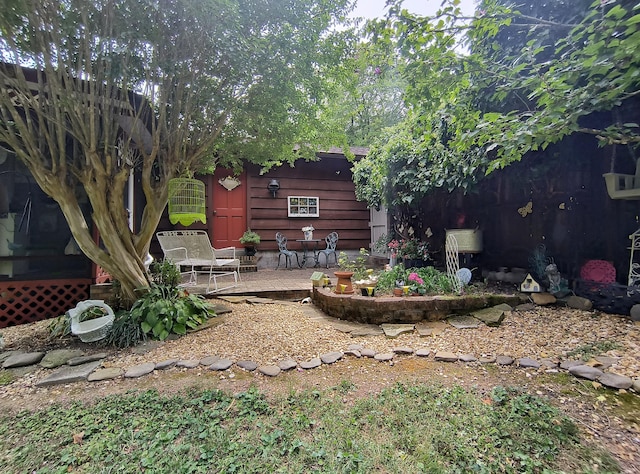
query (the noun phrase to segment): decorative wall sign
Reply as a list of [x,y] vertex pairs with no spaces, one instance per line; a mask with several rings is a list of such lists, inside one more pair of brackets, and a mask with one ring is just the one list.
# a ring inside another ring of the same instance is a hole
[[241,184],[240,180],[236,177],[232,176],[228,176],[223,179],[218,180],[219,184],[229,191],[231,191],[241,185]]

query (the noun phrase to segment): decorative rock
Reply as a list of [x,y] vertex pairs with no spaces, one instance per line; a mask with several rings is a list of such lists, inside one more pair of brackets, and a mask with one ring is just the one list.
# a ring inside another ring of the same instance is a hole
[[58,350],[54,350],[47,352],[40,362],[40,366],[44,367],[49,369],[58,367],[67,364],[68,360],[83,355],[83,351],[79,350],[60,349]]
[[123,375],[123,371],[121,368],[115,367],[110,368],[105,368],[96,370],[88,375],[87,381],[92,382],[115,379]]
[[520,358],[518,361],[518,366],[525,368],[540,368],[541,364],[537,361],[533,359],[524,357],[526,358]]
[[372,349],[366,348],[365,348],[360,351],[362,356],[365,357],[371,358],[375,357],[376,353],[376,351]]
[[399,336],[399,335],[404,333],[413,332],[416,326],[412,324],[395,324],[385,323],[380,326],[384,332],[385,336],[390,338],[394,338]]
[[148,374],[152,372],[155,368],[155,364],[150,362],[151,363],[146,363],[133,366],[127,369],[124,374],[124,378],[137,378]]
[[200,365],[209,366],[210,366],[221,359],[219,356],[208,356],[200,360]]
[[432,352],[428,349],[418,349],[415,353],[416,356],[423,357],[428,357],[431,353]]
[[200,365],[200,361],[198,360],[180,360],[176,363],[176,367],[190,369],[198,367]]
[[482,364],[492,364],[496,362],[496,357],[490,356],[479,357],[479,362]]
[[531,298],[535,304],[542,306],[546,305],[555,304],[557,300],[556,297],[548,293],[532,293]]
[[88,377],[101,363],[100,361],[95,361],[84,364],[75,366],[65,366],[61,367],[36,384],[38,386],[49,386],[53,385],[64,384],[81,381],[85,381]]
[[465,315],[463,316],[454,316],[447,319],[447,322],[453,326],[458,329],[474,329],[480,327],[481,321],[473,316]]
[[558,365],[557,361],[551,359],[545,358],[544,358],[540,360],[540,364],[546,368],[554,369],[558,367]]
[[274,366],[270,365],[271,366],[259,366],[257,369],[258,372],[270,377],[274,377],[280,374],[281,370],[278,366]]
[[295,360],[291,359],[288,359],[281,361],[278,363],[278,367],[283,371],[287,371],[293,369],[297,367],[297,363]]
[[375,355],[374,359],[378,361],[384,362],[385,361],[390,361],[393,359],[394,355],[393,353],[380,353]]
[[531,303],[524,303],[515,307],[515,310],[519,312],[523,312],[530,311],[535,309],[535,305]]
[[321,361],[325,364],[330,364],[334,363],[339,360],[342,359],[343,355],[341,352],[334,351],[336,352],[331,352],[320,356]]
[[236,363],[237,366],[243,369],[251,372],[252,371],[256,370],[258,366],[255,362],[248,360],[241,360]]
[[584,364],[584,362],[580,360],[565,360],[560,363],[560,368],[565,369],[563,370],[568,370],[572,367],[578,366]]
[[598,378],[598,382],[605,386],[612,388],[621,389],[630,389],[633,385],[633,381],[631,378],[613,373],[607,372]]
[[477,361],[477,359],[474,355],[470,354],[463,354],[458,357],[458,361],[459,360],[462,362],[468,363]]
[[579,377],[594,381],[600,378],[603,374],[602,370],[586,365],[578,365],[569,368],[569,372],[573,375]]
[[168,359],[157,363],[155,369],[158,370],[165,370],[173,367],[177,364],[178,360],[178,359],[173,358],[175,359]]
[[596,366],[602,370],[606,370],[613,365],[617,364],[620,360],[620,359],[621,358],[617,357],[595,356],[594,358],[598,363],[600,365]]
[[412,348],[408,347],[397,347],[392,349],[395,354],[398,354],[409,355],[414,353],[414,350]]
[[45,352],[30,352],[28,353],[22,353],[13,355],[8,358],[3,362],[2,367],[6,369],[26,366],[33,365],[38,363],[42,360],[45,355]]
[[514,359],[512,357],[506,356],[497,356],[496,359],[496,363],[497,365],[506,366],[512,365],[514,363]]
[[640,304],[636,304],[631,307],[630,312],[630,316],[633,321],[640,321]]
[[343,353],[346,355],[352,356],[357,358],[361,358],[362,356],[361,352],[357,350],[348,350]]
[[91,354],[72,358],[67,361],[67,364],[70,366],[82,365],[91,362],[103,360],[107,357],[107,353],[94,353],[96,354]]
[[5,360],[14,355],[16,355],[24,353],[23,351],[6,351],[1,353],[0,354],[0,363],[4,362]]
[[512,311],[512,307],[507,304],[501,304],[493,307],[475,311],[472,313],[472,316],[483,322],[488,326],[493,327],[499,326],[504,319],[506,312]]
[[209,366],[209,370],[219,371],[223,371],[228,369],[233,365],[233,361],[232,360],[224,359],[219,359]]
[[581,310],[590,311],[593,307],[592,301],[586,298],[580,297],[575,295],[571,295],[566,299],[566,303],[568,307]]
[[322,361],[318,358],[313,358],[308,361],[301,362],[300,365],[301,368],[306,370],[315,368],[319,367],[322,363]]
[[360,344],[350,344],[347,348],[347,350],[354,351],[361,351],[363,348],[364,347]]
[[640,393],[640,379],[634,379],[632,387],[635,392]]
[[449,362],[454,362],[458,361],[458,359],[457,355],[453,354],[452,352],[442,351],[437,351],[434,356],[436,361]]

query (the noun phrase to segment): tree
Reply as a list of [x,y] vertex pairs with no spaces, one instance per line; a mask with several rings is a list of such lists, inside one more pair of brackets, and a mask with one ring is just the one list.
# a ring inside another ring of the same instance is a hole
[[[41,188],[58,203],[82,252],[121,282],[124,295],[133,302],[136,289],[149,286],[142,262],[168,199],[167,181],[177,176],[220,165],[239,167],[244,158],[267,167],[297,159],[305,150],[296,152],[293,145],[303,143],[311,150],[323,142],[319,138],[335,141],[335,131],[325,133],[319,120],[330,81],[348,50],[350,31],[339,32],[332,26],[350,10],[349,0],[157,0],[145,2],[125,0],[24,0],[3,0],[0,5],[0,46],[5,62],[0,68],[0,141],[12,148]],[[123,199],[131,169],[140,175],[145,204],[139,229],[130,231]],[[80,187],[90,202],[92,220],[100,233],[104,248],[95,243],[76,195]]]

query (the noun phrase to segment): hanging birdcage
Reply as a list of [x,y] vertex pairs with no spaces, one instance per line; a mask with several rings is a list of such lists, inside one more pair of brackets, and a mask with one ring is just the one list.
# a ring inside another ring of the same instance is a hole
[[189,178],[174,178],[169,181],[169,198],[168,205],[169,219],[172,224],[180,223],[185,226],[191,225],[198,220],[206,224],[206,210],[205,187],[204,183],[200,180]]

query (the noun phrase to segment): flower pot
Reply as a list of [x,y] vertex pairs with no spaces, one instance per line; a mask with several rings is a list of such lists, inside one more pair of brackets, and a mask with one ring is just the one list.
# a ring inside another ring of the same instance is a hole
[[245,255],[250,256],[255,256],[257,252],[257,248],[254,246],[245,246]]
[[312,240],[313,238],[313,231],[304,231],[304,239],[307,240]]
[[362,296],[373,297],[375,294],[375,288],[373,287],[362,287],[360,288]]
[[338,279],[336,286],[335,292],[339,294],[353,294],[354,290],[352,285],[351,278],[354,272],[346,271],[339,271],[333,273]]
[[396,296],[402,296],[403,294],[403,289],[401,288],[394,288],[393,291],[393,295]]

